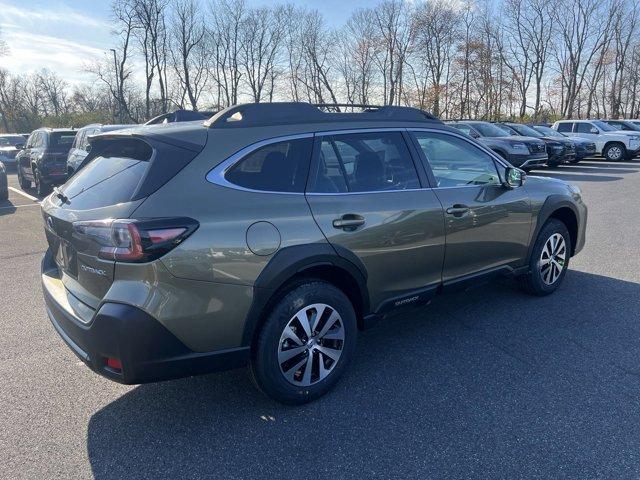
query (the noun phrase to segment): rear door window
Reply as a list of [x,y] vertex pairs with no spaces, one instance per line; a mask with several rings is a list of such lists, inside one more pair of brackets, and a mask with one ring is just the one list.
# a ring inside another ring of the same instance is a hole
[[311,181],[309,191],[315,193],[365,192],[392,191],[420,188],[419,178],[407,146],[401,132],[369,132],[332,135],[321,137],[319,151]]

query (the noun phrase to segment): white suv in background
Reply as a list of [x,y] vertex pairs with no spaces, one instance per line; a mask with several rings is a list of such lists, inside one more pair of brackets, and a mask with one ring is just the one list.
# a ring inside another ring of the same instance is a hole
[[640,151],[640,132],[618,130],[611,126],[605,122],[598,120],[562,120],[555,123],[552,128],[568,136],[585,138],[593,141],[596,145],[596,151],[610,161],[619,161],[635,157]]

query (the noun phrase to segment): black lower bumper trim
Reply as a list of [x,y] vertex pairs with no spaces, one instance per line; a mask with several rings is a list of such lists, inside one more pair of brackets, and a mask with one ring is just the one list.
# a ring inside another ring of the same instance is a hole
[[[249,346],[212,352],[193,352],[159,322],[145,312],[133,306],[114,303],[104,303],[89,324],[84,324],[60,306],[45,287],[44,294],[48,315],[56,330],[65,342],[83,362],[96,372],[119,383],[134,384],[151,382],[235,368],[245,365],[249,358]],[[117,371],[107,367],[105,360],[110,357],[116,358],[122,362],[122,371]]]

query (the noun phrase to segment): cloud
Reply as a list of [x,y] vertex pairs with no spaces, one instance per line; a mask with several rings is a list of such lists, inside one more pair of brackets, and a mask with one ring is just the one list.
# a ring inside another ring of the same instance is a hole
[[88,76],[84,67],[100,58],[109,47],[111,41],[110,32],[111,26],[102,18],[89,16],[62,4],[47,3],[44,7],[21,9],[0,0],[0,27],[4,39],[9,48],[9,55],[0,58],[0,66],[18,74],[41,70],[45,68],[57,73],[72,84],[87,80]]
[[98,27],[109,28],[109,25],[103,20],[78,12],[63,4],[51,5],[46,8],[41,7],[35,8],[28,7],[22,8],[0,1],[0,22],[15,25],[18,23],[25,23],[32,25],[42,22],[51,23],[66,23],[91,27]]

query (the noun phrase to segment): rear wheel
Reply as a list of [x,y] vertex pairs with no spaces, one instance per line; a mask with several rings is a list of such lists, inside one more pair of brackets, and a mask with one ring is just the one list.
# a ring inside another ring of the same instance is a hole
[[50,186],[42,180],[40,172],[36,169],[34,173],[35,186],[38,196],[43,196],[47,195],[50,191]]
[[556,219],[550,219],[541,229],[533,249],[529,267],[530,272],[522,277],[522,283],[525,291],[534,295],[543,296],[554,292],[562,282],[568,268],[571,249],[571,239],[567,228],[564,223]]
[[22,170],[22,169],[19,164],[17,167],[17,174],[20,187],[24,190],[30,189],[31,187],[31,181],[27,180],[24,176]]
[[620,143],[612,143],[607,145],[603,151],[603,155],[607,161],[621,161],[625,159],[627,155],[625,146]]
[[260,332],[252,353],[250,368],[255,383],[264,393],[281,402],[291,404],[301,404],[317,399],[331,389],[339,379],[352,357],[355,349],[357,332],[356,315],[349,299],[341,290],[326,282],[311,280],[296,286],[283,297],[272,310]]

